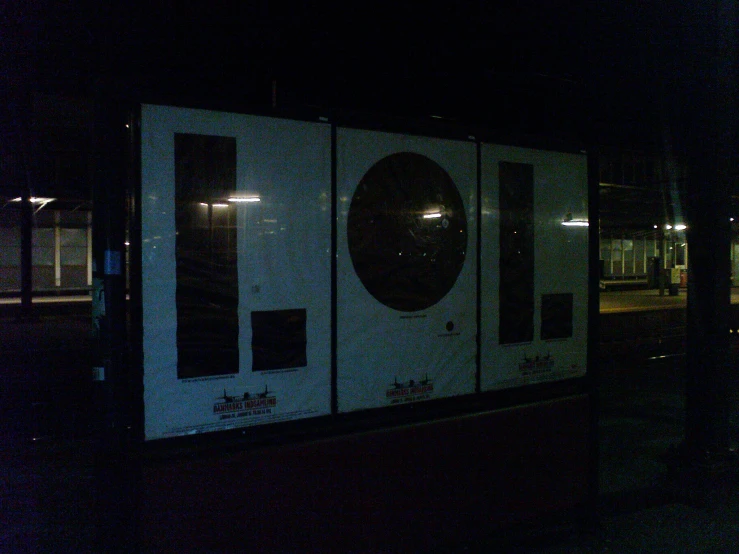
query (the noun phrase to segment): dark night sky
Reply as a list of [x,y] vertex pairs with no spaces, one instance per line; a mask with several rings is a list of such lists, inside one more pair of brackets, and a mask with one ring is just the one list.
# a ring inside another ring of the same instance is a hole
[[183,2],[153,0],[143,3],[103,6],[99,3],[28,2],[2,8],[3,65],[10,69],[5,75],[22,75],[21,82],[34,89],[60,90],[75,94],[91,94],[101,81],[112,81],[135,96],[143,91],[165,93],[170,97],[231,99],[245,105],[266,106],[270,103],[272,78],[278,81],[278,103],[296,107],[308,104],[418,116],[436,114],[495,125],[502,121],[528,129],[548,120],[553,128],[590,126],[598,134],[623,134],[625,139],[649,142],[670,108],[670,95],[692,79],[694,69],[685,59],[697,60],[707,38],[701,36],[701,14],[687,2],[673,4],[630,0],[615,2],[550,1],[425,3],[417,2],[286,2],[264,0],[248,2]]

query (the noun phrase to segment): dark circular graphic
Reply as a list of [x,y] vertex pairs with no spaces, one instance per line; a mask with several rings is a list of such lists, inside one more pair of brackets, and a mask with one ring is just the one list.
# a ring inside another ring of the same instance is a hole
[[443,168],[425,156],[404,151],[384,158],[371,167],[361,180],[352,199],[348,216],[348,246],[355,271],[368,292],[380,302],[393,309],[406,312],[423,310],[439,302],[452,288],[464,264],[467,244],[467,222],[463,203],[455,184]]

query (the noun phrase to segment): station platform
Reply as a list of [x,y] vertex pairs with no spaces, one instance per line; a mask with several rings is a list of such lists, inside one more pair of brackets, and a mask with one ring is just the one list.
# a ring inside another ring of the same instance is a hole
[[[682,288],[677,296],[669,296],[666,292],[662,297],[657,290],[600,291],[600,313],[615,313],[661,309],[685,308],[686,304],[686,290]],[[90,303],[90,295],[71,295],[69,296],[41,296],[33,298],[33,305],[47,313],[55,306],[64,305],[76,306],[81,310],[85,310],[84,306]],[[16,297],[0,298],[0,316],[12,314],[20,305],[20,299]],[[732,303],[739,304],[739,288],[732,290]]]

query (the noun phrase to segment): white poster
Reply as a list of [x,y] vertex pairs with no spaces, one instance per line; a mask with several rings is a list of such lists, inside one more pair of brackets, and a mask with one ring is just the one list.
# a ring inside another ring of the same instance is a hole
[[141,116],[142,238],[145,436],[147,440],[330,414],[331,382],[331,137],[330,125],[178,108],[144,105]]
[[475,389],[476,281],[476,147],[474,143],[339,128],[337,136],[337,243],[337,395],[339,412],[381,407],[472,393]]
[[482,144],[481,297],[481,391],[512,387],[582,376],[586,371],[588,287],[588,200],[586,156]]

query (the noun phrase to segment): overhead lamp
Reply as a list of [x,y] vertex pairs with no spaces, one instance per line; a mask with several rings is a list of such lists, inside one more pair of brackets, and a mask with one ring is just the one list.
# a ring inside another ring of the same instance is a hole
[[211,205],[214,208],[228,208],[228,204],[220,203],[215,203]]
[[[44,197],[30,197],[30,203],[37,206],[36,212],[40,210],[47,204],[56,200],[56,198]],[[17,197],[9,201],[12,202],[21,202],[23,198]]]
[[441,218],[442,216],[443,215],[439,212],[434,212],[432,213],[428,213],[423,215],[423,219],[432,219]]
[[574,219],[571,212],[568,212],[564,218],[561,224],[564,226],[573,227],[589,227],[589,221],[585,219]]
[[234,196],[228,198],[228,202],[239,203],[252,203],[261,202],[261,198],[258,196]]
[[[30,202],[34,204],[46,204],[52,202],[56,200],[56,198],[38,197],[30,197]],[[21,202],[23,198],[18,197],[11,200],[11,202]]]

